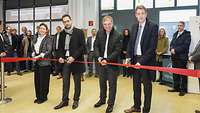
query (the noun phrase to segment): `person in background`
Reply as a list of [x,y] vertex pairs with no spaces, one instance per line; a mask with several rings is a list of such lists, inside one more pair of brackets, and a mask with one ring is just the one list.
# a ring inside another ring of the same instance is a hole
[[[129,29],[124,29],[123,32],[122,48],[122,51],[121,56],[124,64],[127,54],[127,48],[130,37],[130,33]],[[128,68],[127,67],[123,67],[123,77],[129,77],[130,75],[128,72]]]
[[[23,58],[24,57],[26,57],[31,58],[32,56],[32,33],[29,29],[27,32],[27,35],[23,38],[22,43]],[[31,61],[24,61],[26,62],[26,66],[24,67],[26,67],[25,72],[27,72],[32,69],[32,66],[30,65],[31,63]]]
[[[6,28],[6,33],[4,34],[5,44],[5,48],[7,53],[7,57],[17,57],[17,48],[18,42],[17,44],[18,37],[16,33],[16,29],[12,30],[13,29],[9,26],[7,27]],[[16,67],[17,75],[22,75],[22,72],[21,74],[20,69],[19,62],[9,62],[10,63],[6,63],[6,67],[7,73],[8,76],[12,74],[11,73],[14,69],[14,64],[16,63]]]
[[[54,35],[53,40],[53,52],[52,50],[53,54],[53,57],[56,59],[60,58],[59,57],[60,52],[57,50],[59,49],[58,46],[60,37],[60,33],[62,30],[63,29],[59,26],[57,26],[56,29],[57,33]],[[55,64],[55,73],[54,71],[53,76],[57,76],[58,74],[58,78],[56,79],[61,79],[63,75],[62,76],[62,72],[63,64],[60,63],[56,61]]]
[[[164,28],[160,28],[158,35],[158,40],[156,52],[156,58],[157,66],[158,66],[162,67],[163,65],[163,56],[166,52],[167,53],[169,46],[168,38],[166,36],[166,32]],[[160,76],[158,82],[160,82],[161,85],[164,84],[162,80],[163,73],[161,72],[160,71]],[[156,77],[155,78],[156,80]]]
[[[186,69],[186,65],[187,65],[189,49],[191,41],[191,36],[190,31],[185,30],[185,22],[181,21],[179,21],[178,24],[178,31],[175,32],[173,36],[173,38],[170,44],[170,50],[171,54],[172,66],[174,68],[181,68]],[[173,80],[174,84],[173,89],[167,91],[170,92],[179,92],[179,96],[184,96],[187,92],[187,76],[185,76],[177,74],[173,74]]]
[[94,44],[96,37],[96,29],[93,28],[91,31],[92,36],[87,38],[87,46],[88,60],[89,62],[93,62],[94,63],[89,63],[88,66],[88,72],[89,70],[88,75],[90,77],[93,75],[97,76],[95,74],[95,73],[92,72],[95,71],[96,72],[93,67],[97,68],[96,67],[95,63],[94,60],[95,62],[94,48]]
[[[49,89],[49,83],[51,71],[51,63],[52,62],[44,60],[46,61],[37,61],[35,62],[34,79],[35,88],[36,98],[34,101],[34,103],[41,104],[48,100],[47,95],[48,97]],[[42,23],[38,26],[40,26],[39,31],[39,35],[33,39],[33,52],[32,54],[33,58],[51,58],[52,46],[52,42],[51,38],[47,35],[48,30],[48,26],[46,24]]]

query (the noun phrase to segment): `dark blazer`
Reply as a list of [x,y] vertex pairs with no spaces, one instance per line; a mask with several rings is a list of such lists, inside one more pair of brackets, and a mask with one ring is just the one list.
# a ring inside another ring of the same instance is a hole
[[2,41],[2,39],[3,38],[4,39],[4,38],[2,34],[0,34],[2,37],[2,38],[1,38],[0,36],[0,53],[3,52],[5,52],[5,44],[3,39]]
[[[141,50],[142,54],[141,58],[139,62],[142,65],[155,65],[156,61],[156,55],[155,51],[157,46],[158,31],[158,27],[157,25],[153,23],[148,20],[146,20],[146,22],[142,35],[140,44],[141,46]],[[128,55],[127,55],[130,59],[131,57],[131,62],[134,63],[135,63],[134,58],[135,60],[134,55],[134,51],[135,43],[137,36],[137,34],[139,23],[132,25],[132,29],[130,35],[130,40],[128,46],[128,51],[127,49]]]
[[191,59],[194,63],[194,68],[196,69],[200,69],[200,41],[199,41],[194,50],[190,55],[191,57],[192,55],[192,59]]
[[7,34],[4,34],[5,44],[6,51],[9,53],[14,52],[15,48],[17,51],[18,42],[17,41],[17,37],[15,36],[10,37],[12,38],[12,44],[11,46],[10,41]]
[[[118,59],[120,55],[122,47],[122,41],[121,43],[122,36],[113,28],[111,32],[110,33],[108,44],[107,53],[108,56],[107,59],[108,62],[112,62],[114,63],[118,62]],[[106,30],[99,30],[96,37],[95,44],[95,55],[97,59],[100,57],[102,57],[103,59],[105,48],[105,46],[107,35],[105,31]]]
[[87,40],[86,48],[87,46],[87,52],[89,53],[91,49],[92,37],[88,37]]
[[[48,36],[46,36],[42,41],[40,46],[39,53],[39,54],[44,53],[45,53],[44,58],[51,58],[52,56],[51,51],[52,53],[52,39]],[[51,65],[51,61],[37,61],[39,66],[47,66]],[[35,51],[34,45],[36,44],[38,37],[37,37],[33,39],[33,48],[32,46],[33,50],[32,48],[33,52],[37,53]]]
[[[60,48],[56,49],[56,45],[57,37],[58,33],[57,33],[53,36],[52,41],[53,39],[52,51],[54,52],[54,56],[59,56],[59,54],[60,54],[58,50]],[[60,37],[59,35],[59,39],[60,41]],[[59,45],[59,40],[58,43]],[[58,47],[59,47],[59,46],[58,45]]]
[[182,60],[186,60],[187,62],[188,58],[189,48],[191,41],[191,35],[189,31],[184,30],[184,31],[177,39],[178,31],[174,33],[173,38],[170,44],[170,50],[173,49],[175,49],[175,55],[172,55],[172,59]]
[[[71,55],[74,59],[75,57],[75,61],[84,61],[84,57],[83,55],[85,54],[86,50],[85,40],[83,31],[79,29],[74,27],[73,30],[73,32],[70,40],[69,47],[69,51],[70,57]],[[58,49],[59,47],[58,52],[59,52],[58,57],[65,58],[65,52],[66,54],[65,45],[66,32],[63,30],[60,34],[59,44]],[[81,73],[85,72],[85,66],[84,64],[76,63],[74,63],[76,62],[72,63],[70,68],[73,74],[74,73]]]

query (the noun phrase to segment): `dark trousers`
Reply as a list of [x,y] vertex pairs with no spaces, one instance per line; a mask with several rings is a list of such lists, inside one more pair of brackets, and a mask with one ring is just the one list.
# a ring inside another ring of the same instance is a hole
[[69,96],[70,84],[70,80],[71,72],[73,76],[74,84],[75,88],[74,89],[75,93],[74,94],[73,100],[75,101],[79,101],[80,97],[81,89],[81,74],[74,73],[73,74],[70,69],[70,64],[65,63],[63,69],[63,94],[62,101],[66,101],[65,102],[69,101]]
[[107,65],[105,66],[100,66],[100,72],[101,72],[99,77],[100,93],[100,100],[105,102],[106,101],[107,89],[107,81],[108,79],[109,89],[109,98],[107,103],[112,106],[114,105],[116,96],[117,84],[117,71],[116,73],[112,66]]
[[62,76],[63,67],[63,64],[60,63],[56,61],[55,64],[55,73],[59,74],[59,72]]
[[49,92],[49,82],[50,78],[51,68],[50,66],[39,66],[36,62],[35,67],[34,78],[35,88],[36,96],[37,100],[41,100],[40,101],[47,99],[47,96]]
[[[88,65],[88,69],[89,73],[93,73],[93,65],[97,64],[95,62],[94,64],[95,58],[94,52],[89,52],[88,56],[88,60],[89,62],[93,62],[94,63],[89,63]],[[95,67],[96,69],[96,66]],[[96,71],[95,70],[95,72],[96,72]]]
[[[187,92],[187,76],[180,75],[176,74],[173,74],[174,88],[175,89],[181,92]],[[186,69],[187,61],[186,60],[184,61],[182,60],[172,59],[172,67],[175,68],[181,68]]]
[[[7,72],[12,72],[14,69],[14,65],[16,70],[18,72],[20,72],[20,63],[18,62],[8,62],[10,63],[6,63],[6,66]],[[18,57],[17,52],[13,51],[15,52],[11,52],[7,54],[7,57],[14,57],[12,58],[17,57]]]
[[[144,103],[143,112],[150,112],[151,105],[152,93],[152,81],[153,77],[152,76],[154,75],[151,75],[150,71],[146,70],[138,69],[134,69],[133,73],[134,73],[133,77],[133,81],[134,97],[134,106],[135,108],[140,109],[141,103],[141,83],[143,83],[144,89]],[[135,61],[133,64],[137,63],[140,59],[142,57],[136,57]]]

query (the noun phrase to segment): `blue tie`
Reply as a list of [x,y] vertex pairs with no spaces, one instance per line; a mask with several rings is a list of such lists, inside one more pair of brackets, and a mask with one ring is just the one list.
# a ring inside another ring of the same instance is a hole
[[138,32],[137,31],[137,36],[134,47],[134,55],[137,55],[137,51],[139,42],[139,40],[141,33],[142,27],[143,26],[139,25]]

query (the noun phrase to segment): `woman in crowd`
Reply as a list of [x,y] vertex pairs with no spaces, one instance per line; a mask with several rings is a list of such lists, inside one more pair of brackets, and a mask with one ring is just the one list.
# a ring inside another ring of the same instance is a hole
[[[166,32],[164,28],[160,28],[158,36],[158,40],[156,52],[156,58],[157,66],[161,66],[162,68],[163,62],[163,55],[168,51],[169,45],[168,38],[166,36]],[[160,76],[158,82],[159,80],[160,84],[163,84],[162,78],[163,74],[164,73],[160,72]]]

